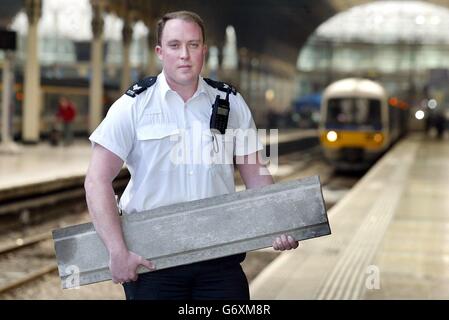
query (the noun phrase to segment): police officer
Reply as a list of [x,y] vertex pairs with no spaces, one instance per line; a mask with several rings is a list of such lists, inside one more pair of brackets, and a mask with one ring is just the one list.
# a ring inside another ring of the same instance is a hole
[[[112,182],[125,162],[131,174],[131,179],[120,200],[120,208],[126,215],[165,205],[205,198],[235,191],[232,161],[212,161],[214,156],[221,160],[235,157],[238,169],[247,188],[254,188],[272,184],[273,180],[270,174],[261,174],[264,167],[257,159],[253,164],[249,159],[262,149],[262,144],[249,137],[256,128],[249,109],[242,97],[229,85],[202,78],[200,74],[207,51],[203,21],[196,13],[184,11],[165,14],[158,23],[156,52],[163,65],[163,71],[156,77],[149,77],[135,84],[111,106],[106,117],[90,137],[93,146],[91,159],[85,182],[87,204],[96,230],[109,252],[110,258],[109,266],[113,282],[123,284],[127,299],[249,299],[248,283],[240,264],[246,256],[241,254],[157,271],[154,264],[128,249],[124,240],[113,189]],[[210,130],[211,106],[218,94],[223,100],[228,96],[230,107],[227,129],[237,129],[232,139]],[[273,240],[273,248],[277,250],[287,250],[298,247],[298,242],[290,236],[283,235]],[[136,270],[141,265],[152,271],[137,275]],[[178,145],[183,145],[180,159],[174,151]],[[181,137],[184,143],[179,143]]]

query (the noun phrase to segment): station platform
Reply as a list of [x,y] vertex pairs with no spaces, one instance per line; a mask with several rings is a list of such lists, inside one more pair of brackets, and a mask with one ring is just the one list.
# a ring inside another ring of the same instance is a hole
[[[39,189],[44,192],[49,188],[54,189],[63,184],[75,179],[78,184],[85,176],[89,163],[91,151],[91,145],[87,138],[80,140],[76,140],[75,143],[69,146],[52,146],[46,142],[35,145],[21,145],[19,154],[0,154],[0,201],[15,197],[19,194],[25,196],[30,193]],[[291,146],[299,141],[306,141],[317,140],[318,135],[317,130],[309,130],[287,129],[285,130],[279,130],[278,139],[280,149],[283,144]],[[265,145],[270,142],[262,140]]]
[[250,284],[251,299],[449,299],[449,141],[432,139],[420,134],[412,134],[398,143],[383,157],[369,171],[328,213],[332,235],[302,242],[300,249],[284,252],[261,272]]
[[8,190],[63,179],[80,176],[85,176],[90,158],[91,148],[90,144],[87,140],[78,140],[73,144],[67,147],[61,146],[51,146],[47,143],[42,143],[35,145],[28,145],[20,146],[20,152],[16,154],[0,155],[0,194]]

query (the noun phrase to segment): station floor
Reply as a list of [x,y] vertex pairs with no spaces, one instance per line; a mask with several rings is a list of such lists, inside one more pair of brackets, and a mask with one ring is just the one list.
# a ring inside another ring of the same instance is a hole
[[250,285],[252,299],[449,299],[449,140],[436,140],[414,133],[397,144],[353,187],[349,193],[328,212],[332,235],[301,242],[300,249],[283,253],[260,273]]

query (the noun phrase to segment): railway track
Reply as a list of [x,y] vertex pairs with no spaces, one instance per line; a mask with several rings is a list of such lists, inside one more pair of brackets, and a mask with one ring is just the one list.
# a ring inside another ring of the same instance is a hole
[[50,235],[45,234],[38,237],[34,237],[27,239],[21,244],[10,245],[1,248],[0,257],[0,270],[9,270],[0,273],[0,294],[8,291],[30,282],[56,270],[57,266],[51,250],[53,243]]
[[19,249],[34,245],[35,244],[52,238],[51,234],[50,232],[46,232],[46,233],[34,235],[35,236],[30,236],[26,238],[18,238],[14,240],[0,246],[0,256]]
[[50,230],[62,226],[86,222],[88,218],[86,213],[85,215],[65,216],[59,218],[59,221],[53,221],[45,226],[31,226],[27,227],[21,232],[14,232],[4,235],[0,238],[0,270],[7,270],[0,272],[0,295],[14,289],[40,278],[57,270],[57,266],[54,251],[52,236]]
[[[0,295],[4,294],[17,288],[25,285],[51,273],[55,273],[57,269],[52,238],[49,230],[62,226],[60,223],[47,228],[47,231],[34,232],[32,226],[27,232],[29,236],[16,236],[9,239],[0,240],[0,270],[14,270],[0,273]],[[322,160],[320,160],[320,153],[318,149],[313,149],[307,153],[303,151],[280,156],[276,174],[274,176],[276,182],[303,178],[309,176],[319,174],[323,186],[328,185],[334,177],[334,171]],[[35,205],[39,208],[44,208],[55,203],[60,212],[67,209],[63,204],[68,200],[73,202],[69,195],[73,195],[75,202],[84,202],[84,190],[72,190],[74,191],[66,190],[62,193],[64,200],[61,201],[57,199],[58,194],[43,195],[40,199],[40,204],[38,198],[34,199],[34,202],[24,202],[30,204]],[[115,188],[123,190],[127,182],[127,178],[124,174],[116,183]],[[242,183],[238,174],[236,174],[236,180],[237,190],[242,187]],[[80,223],[86,221],[77,222],[72,221],[63,223],[65,225]],[[85,221],[87,217],[85,208],[84,207]],[[30,210],[23,205],[22,208]],[[14,204],[8,204],[11,208]]]
[[[0,234],[14,230],[20,230],[25,227],[35,225],[53,219],[57,219],[63,214],[71,215],[86,211],[85,194],[83,183],[85,177],[76,177],[62,184],[59,182],[51,182],[49,187],[41,186],[37,186],[35,190],[28,188],[26,192],[18,192],[16,198],[10,194],[6,197],[0,198]],[[129,181],[129,173],[125,168],[114,181],[113,185],[116,194],[121,194]]]

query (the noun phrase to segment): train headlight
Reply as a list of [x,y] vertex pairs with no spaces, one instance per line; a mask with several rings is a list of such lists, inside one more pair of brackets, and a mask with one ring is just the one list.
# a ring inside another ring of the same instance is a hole
[[425,115],[423,111],[422,110],[418,110],[417,112],[416,110],[415,117],[417,120],[421,120],[423,119]]
[[373,137],[374,142],[379,143],[377,144],[381,144],[383,141],[383,135],[380,133],[376,133]]
[[382,144],[384,140],[384,136],[383,134],[378,132],[379,133],[371,133],[367,134],[366,138],[370,143],[371,141],[378,145]]
[[327,140],[331,142],[333,142],[337,141],[338,137],[337,133],[334,131],[329,131],[326,136]]

